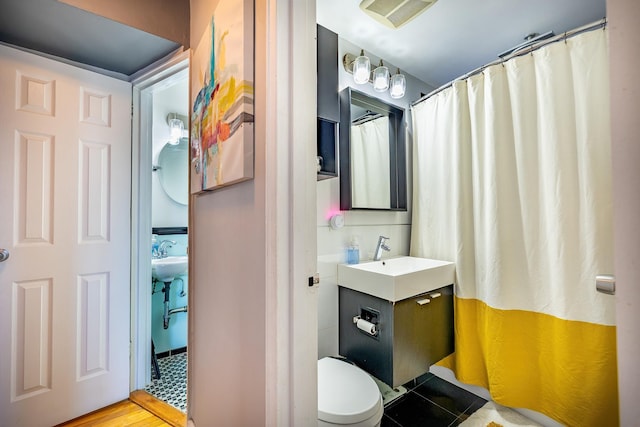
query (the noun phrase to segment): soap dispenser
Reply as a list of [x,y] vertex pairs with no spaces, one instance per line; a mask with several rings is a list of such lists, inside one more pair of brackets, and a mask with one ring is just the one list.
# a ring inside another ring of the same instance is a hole
[[159,237],[155,234],[152,234],[152,239],[151,243],[152,251],[152,258],[157,258],[158,256],[158,241],[157,237]]
[[351,240],[350,244],[347,249],[347,264],[358,264],[360,259],[359,252],[359,247],[357,239],[358,238],[354,236]]

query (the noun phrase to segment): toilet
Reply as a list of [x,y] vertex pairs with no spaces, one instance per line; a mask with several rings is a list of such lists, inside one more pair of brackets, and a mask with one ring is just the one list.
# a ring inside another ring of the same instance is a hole
[[376,427],[380,425],[383,414],[383,403],[381,394],[374,380],[363,370],[345,361],[329,357],[318,360],[318,427],[337,426],[368,427]]

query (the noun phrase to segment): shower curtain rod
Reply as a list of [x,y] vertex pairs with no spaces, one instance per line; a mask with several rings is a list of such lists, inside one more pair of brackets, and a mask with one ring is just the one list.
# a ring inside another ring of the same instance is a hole
[[383,117],[382,114],[378,113],[374,113],[369,111],[362,116],[353,120],[351,125],[359,125],[364,123],[367,122],[378,119],[378,118]]
[[467,79],[482,72],[487,68],[494,65],[501,64],[513,58],[528,54],[545,46],[556,42],[565,40],[583,33],[600,29],[605,29],[607,25],[606,17],[601,20],[575,29],[541,41],[497,60],[491,62],[475,69],[443,85],[413,102],[409,105],[412,107],[426,100],[444,90],[452,86],[454,82]]

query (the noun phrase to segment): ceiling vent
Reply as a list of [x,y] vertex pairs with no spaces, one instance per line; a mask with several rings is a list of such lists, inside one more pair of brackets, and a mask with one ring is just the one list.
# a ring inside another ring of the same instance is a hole
[[367,14],[386,26],[393,29],[397,29],[411,20],[434,4],[438,0],[362,0],[359,7]]

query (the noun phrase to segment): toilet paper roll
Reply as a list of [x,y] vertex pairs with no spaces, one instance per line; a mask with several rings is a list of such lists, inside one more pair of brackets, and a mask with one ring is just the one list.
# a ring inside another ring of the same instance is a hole
[[356,323],[356,326],[361,330],[371,335],[375,335],[377,334],[377,330],[376,325],[363,319],[358,319]]

